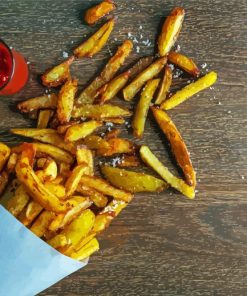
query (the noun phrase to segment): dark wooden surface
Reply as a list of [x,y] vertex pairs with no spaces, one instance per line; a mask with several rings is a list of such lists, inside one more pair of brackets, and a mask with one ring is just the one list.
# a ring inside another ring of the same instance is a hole
[[[140,45],[140,54],[132,54],[129,63],[141,56],[153,53],[153,47],[159,25],[163,19],[174,6],[181,5],[186,9],[186,18],[179,40],[182,51],[195,59],[199,65],[207,62],[208,68],[218,71],[219,79],[213,90],[206,91],[169,112],[182,133],[190,151],[199,182],[197,196],[194,201],[189,201],[179,194],[169,191],[162,194],[138,194],[132,203],[100,238],[101,250],[91,258],[89,265],[49,289],[40,295],[212,295],[247,295],[247,179],[246,86],[246,47],[247,43],[246,34],[247,5],[245,1],[224,0],[151,1],[147,0],[133,1],[118,0],[117,24],[108,46],[94,59],[77,61],[73,67],[73,72],[79,79],[81,87],[88,82],[109,57],[109,51],[114,51],[117,45],[127,37],[127,33],[131,32],[139,40],[140,34],[153,42],[151,47]],[[31,79],[27,87],[19,94],[10,98],[0,98],[0,139],[12,143],[15,139],[6,133],[9,128],[29,125],[32,123],[15,112],[13,106],[16,101],[40,94],[44,91],[35,78],[47,68],[62,60],[62,51],[68,52],[86,36],[95,30],[84,25],[81,20],[81,12],[96,1],[70,0],[41,1],[29,0],[0,0],[0,37],[25,55],[30,63]],[[171,169],[172,167],[167,150],[155,124],[152,120],[147,123],[146,134],[144,140]]]

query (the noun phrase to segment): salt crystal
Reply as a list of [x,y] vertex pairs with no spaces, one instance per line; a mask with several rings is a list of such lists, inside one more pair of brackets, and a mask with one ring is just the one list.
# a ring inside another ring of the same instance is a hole
[[69,54],[67,52],[63,51],[62,54],[63,58],[68,58],[69,56]]
[[196,190],[195,189],[195,193],[198,193],[200,191]]
[[105,136],[105,133],[101,133],[100,136],[103,137]]
[[115,125],[111,122],[106,122],[105,126],[109,127],[113,127]]
[[201,63],[201,68],[203,69],[207,67],[207,63],[203,63],[202,65]]
[[176,45],[175,52],[179,52],[181,49],[180,45],[178,45],[180,44]]
[[218,102],[218,105],[222,105],[222,103],[220,102]]
[[118,41],[118,39],[116,38],[113,39],[116,41]]
[[31,62],[27,61],[27,65],[31,64],[29,63]]
[[132,35],[129,31],[128,33],[128,37],[131,37]]
[[13,47],[12,46],[9,47],[12,51]]
[[142,41],[142,42],[144,45],[148,45],[150,41],[148,38],[146,41]]
[[152,43],[150,41],[147,45],[148,47],[152,45]]
[[136,48],[136,52],[139,53],[140,53],[140,47],[138,45]]
[[139,28],[141,31],[143,27],[142,26],[141,24],[139,27]]
[[119,157],[115,157],[117,158],[113,158],[112,161],[112,166],[115,167],[116,167],[116,165],[121,163],[121,158]]
[[173,71],[174,69],[174,65],[173,64],[169,64],[170,69]]
[[210,90],[213,90],[214,88],[215,87],[210,87]]
[[140,39],[144,38],[143,37],[143,34],[140,34]]
[[199,184],[201,181],[199,178],[198,180]]
[[72,44],[75,42],[72,40],[71,43]]
[[246,178],[242,175],[241,178],[243,180]]
[[230,110],[226,113],[231,114],[231,111]]

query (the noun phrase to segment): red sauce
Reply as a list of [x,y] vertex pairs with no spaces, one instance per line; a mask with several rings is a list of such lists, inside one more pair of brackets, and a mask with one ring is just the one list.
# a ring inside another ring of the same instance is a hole
[[8,81],[10,78],[12,73],[13,63],[12,56],[8,49],[1,43],[0,44],[0,88],[4,86]]

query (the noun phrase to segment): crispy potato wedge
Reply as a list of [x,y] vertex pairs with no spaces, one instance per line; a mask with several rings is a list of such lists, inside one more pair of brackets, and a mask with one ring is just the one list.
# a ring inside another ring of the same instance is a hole
[[132,200],[133,196],[131,193],[118,189],[112,186],[104,180],[100,178],[93,176],[87,176],[83,175],[81,179],[81,184],[87,186],[96,190],[104,194],[105,195],[111,196],[118,200],[122,200],[126,202],[128,202]]
[[160,79],[154,79],[148,81],[141,94],[141,97],[137,105],[133,119],[132,124],[133,132],[134,136],[138,138],[142,138],[144,132],[145,124],[149,108],[155,92],[160,82]]
[[22,153],[19,161],[16,166],[16,174],[18,179],[23,185],[28,194],[36,201],[45,209],[55,212],[66,212],[70,207],[69,202],[64,202],[58,199],[56,195],[55,195],[46,188],[36,175],[31,166],[29,158],[34,152],[34,146],[31,144],[25,144],[25,148]]
[[113,138],[117,138],[119,135],[120,137],[121,131],[120,129],[114,129],[106,133],[105,137],[103,137],[107,140],[109,140]]
[[11,150],[8,146],[3,143],[0,142],[0,172],[2,171],[9,158]]
[[172,81],[172,72],[171,68],[167,65],[166,65],[164,73],[164,76],[161,82],[158,94],[156,99],[155,104],[161,104],[166,98],[168,94]]
[[195,192],[194,187],[187,185],[183,180],[176,177],[168,170],[168,168],[163,165],[151,151],[147,146],[142,146],[140,150],[140,155],[143,161],[155,171],[172,187],[179,191],[186,196],[192,200],[195,196]]
[[36,174],[40,179],[43,183],[49,181],[54,181],[52,180],[56,179],[58,170],[57,165],[55,161],[51,159],[47,159],[44,165],[43,164],[43,169],[40,171],[36,171]]
[[74,50],[74,55],[79,58],[85,57],[89,57],[91,58],[103,48],[107,41],[114,27],[115,22],[114,19],[112,19],[106,23],[95,33],[78,47]]
[[152,176],[143,173],[139,173],[118,168],[105,165],[101,167],[101,171],[106,179],[114,186],[124,190],[130,191],[131,193],[142,192],[160,192],[168,188],[168,184],[161,180]]
[[59,125],[57,128],[57,132],[62,135],[64,135],[68,129],[68,128],[72,126],[80,123],[80,120],[72,120],[74,121],[70,121],[69,123],[63,125]]
[[74,125],[68,128],[68,129],[65,135],[65,141],[68,142],[74,142],[84,138],[93,133],[98,128],[102,126],[102,124],[100,121],[92,120],[90,121],[81,123],[81,124]]
[[81,146],[83,145],[77,147],[76,157],[78,165],[84,164],[85,166],[85,174],[93,176],[94,174],[94,162],[93,155],[92,151],[85,146]]
[[79,250],[90,241],[96,236],[96,233],[91,233],[89,234],[80,241],[74,249],[76,250],[74,251],[78,251]]
[[123,64],[125,60],[129,55],[133,48],[133,44],[130,40],[126,40],[118,49],[114,56],[110,59],[99,76],[95,78],[93,82],[84,90],[83,91],[78,98],[78,103],[80,104],[84,104],[93,103],[98,90],[105,84],[109,82],[114,76]]
[[69,246],[69,241],[67,239],[65,235],[60,234],[58,235],[57,235],[49,240],[46,241],[49,245],[55,249],[56,249],[67,246],[68,244]]
[[71,196],[76,190],[80,182],[82,175],[86,173],[84,172],[88,169],[87,168],[84,163],[80,165],[77,165],[73,170],[71,174],[67,180],[65,184],[65,185],[67,196]]
[[24,128],[22,129],[11,129],[11,133],[22,136],[32,138],[41,142],[43,142],[65,150],[71,152],[69,153],[75,154],[76,150],[75,145],[72,143],[66,143],[63,139],[57,132],[56,130],[50,129],[44,129],[28,128]]
[[191,186],[196,186],[196,174],[190,159],[190,156],[186,146],[181,135],[174,124],[171,119],[167,114],[167,113],[161,110],[154,107],[150,107],[156,120],[161,129],[166,136],[171,146],[171,149],[178,164],[182,170],[184,174],[186,182]]
[[217,73],[215,72],[211,72],[200,78],[196,81],[186,86],[182,89],[178,91],[168,99],[161,104],[161,109],[165,110],[169,110],[175,107],[191,97],[201,91],[211,86],[216,82],[217,78]]
[[139,157],[135,156],[137,155],[132,155],[124,154],[122,158],[120,163],[117,164],[117,167],[137,167],[141,166],[141,162],[139,158]]
[[38,118],[37,127],[38,128],[47,128],[49,121],[53,115],[54,112],[51,110],[48,109],[44,110],[40,110]]
[[77,90],[78,80],[74,79],[72,80],[68,80],[62,87],[59,93],[58,97],[57,112],[57,116],[61,124],[70,122],[71,113],[73,109],[74,103],[74,98]]
[[57,95],[54,93],[50,93],[52,94],[49,94],[33,98],[26,100],[18,104],[17,107],[22,113],[27,113],[35,110],[44,109],[56,109],[57,107]]
[[179,67],[188,73],[196,77],[198,77],[200,73],[200,71],[199,69],[192,59],[182,54],[177,52],[171,51],[168,55],[168,60],[173,64]]
[[154,59],[154,57],[152,56],[148,56],[146,57],[140,58],[128,71],[130,75],[129,79],[132,80],[139,74],[145,70],[146,68],[150,66]]
[[7,206],[7,210],[14,216],[16,217],[21,213],[28,203],[30,199],[29,195],[26,192],[23,185],[19,185],[19,186],[16,190],[13,197],[9,199]]
[[125,100],[127,101],[131,101],[140,90],[145,83],[149,80],[155,77],[162,69],[165,65],[167,61],[167,60],[166,56],[157,60],[149,66],[143,71],[127,86],[123,89],[123,95]]
[[35,221],[31,227],[30,229],[35,235],[39,237],[43,237],[48,228],[49,225],[52,220],[53,219],[55,215],[53,212],[47,211],[43,211]]
[[97,5],[92,7],[93,8],[89,8],[86,12],[84,19],[87,24],[92,25],[99,21],[100,19],[112,11],[116,9],[116,6],[113,1],[109,0],[105,0],[103,1]]
[[44,86],[51,87],[56,87],[61,85],[65,82],[70,78],[70,66],[76,57],[72,56],[67,59],[67,60],[51,69],[45,72],[41,77],[42,82]]
[[114,78],[109,82],[101,93],[99,102],[102,104],[114,98],[117,94],[127,83],[129,79],[130,73],[128,71],[121,74]]
[[100,105],[96,105],[86,104],[75,108],[74,109],[72,113],[72,117],[75,118],[80,118],[80,117],[96,119],[96,120],[100,120],[105,118],[124,117],[130,117],[132,113],[128,110],[124,108],[114,105],[108,104]]
[[108,202],[108,198],[104,195],[96,190],[86,186],[87,185],[79,184],[76,190],[78,192],[84,196],[89,196],[91,200],[98,208],[102,208],[106,206]]
[[0,174],[0,196],[2,195],[5,190],[9,180],[9,176],[7,172],[6,171],[2,171]]
[[177,39],[181,29],[183,22],[185,14],[185,13],[184,9],[180,7],[177,7],[172,10],[170,14],[166,19],[163,25],[161,33],[159,37],[158,42],[159,55],[163,57],[167,55],[175,43]]
[[95,238],[94,238],[90,241],[80,249],[71,253],[70,257],[76,260],[82,261],[83,260],[89,257],[94,253],[99,250],[99,244],[97,239]]
[[17,163],[18,159],[18,155],[17,153],[13,153],[13,151],[10,155],[9,159],[8,160],[6,168],[8,173],[10,174],[11,173],[15,172],[15,167]]
[[115,155],[113,154],[132,153],[135,151],[136,147],[134,143],[126,139],[118,138],[112,138],[107,141],[109,145],[109,147],[105,148],[99,148],[97,151],[97,155],[100,156],[106,156],[104,157]]
[[23,209],[23,210],[18,217],[19,220],[23,225],[28,226],[33,222],[36,217],[40,214],[43,209],[43,208],[39,203],[34,201],[30,201],[27,206],[27,207]]

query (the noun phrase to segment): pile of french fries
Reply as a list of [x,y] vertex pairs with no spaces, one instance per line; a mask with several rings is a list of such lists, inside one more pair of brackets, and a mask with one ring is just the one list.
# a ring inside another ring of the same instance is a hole
[[[77,260],[83,260],[99,249],[99,244],[96,238],[129,203],[136,192],[160,192],[172,187],[190,199],[195,198],[196,175],[185,143],[175,124],[166,112],[216,82],[217,74],[213,71],[201,78],[199,69],[191,58],[172,50],[181,29],[185,13],[183,8],[174,8],[165,21],[158,42],[159,58],[142,58],[135,66],[124,72],[117,74],[134,47],[130,40],[125,40],[97,77],[77,96],[78,80],[71,77],[70,68],[75,59],[95,56],[105,45],[114,27],[115,20],[111,19],[90,37],[74,50],[74,54],[62,63],[47,71],[42,76],[43,86],[50,88],[60,87],[59,91],[26,100],[18,104],[18,108],[22,113],[37,114],[37,128],[11,129],[12,134],[33,139],[33,143],[24,143],[11,148],[0,142],[0,195],[4,192],[8,184],[15,184],[15,189],[7,207],[12,214],[35,234],[61,253]],[[141,139],[145,131],[145,123],[149,109],[167,139],[176,160],[184,175],[184,179],[175,176],[168,169],[153,153],[146,145],[138,146],[132,141],[120,137],[120,130],[116,128],[110,131],[103,136],[98,133],[99,129],[106,125],[124,125],[126,117],[133,115],[132,125],[134,137]],[[172,83],[172,68],[167,64],[168,62],[183,70],[194,78],[194,82],[173,94],[169,94]],[[105,1],[87,11],[85,20],[90,26],[117,7],[112,1]],[[141,96],[134,111],[110,103],[121,90],[126,102],[136,99],[141,90]],[[118,155],[120,161],[114,166],[100,163],[102,177],[94,175],[97,156],[107,158]],[[158,177],[128,169],[135,167],[139,168],[146,164]]]

